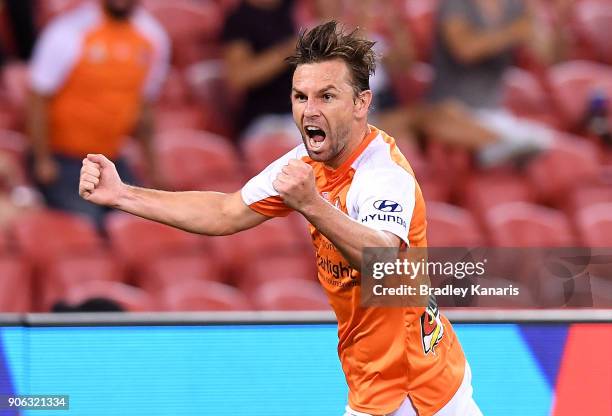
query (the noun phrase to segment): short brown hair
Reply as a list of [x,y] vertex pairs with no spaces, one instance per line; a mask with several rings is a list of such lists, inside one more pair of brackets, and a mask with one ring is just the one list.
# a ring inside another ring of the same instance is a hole
[[304,30],[300,33],[294,54],[285,60],[295,68],[302,64],[316,63],[336,59],[341,59],[347,64],[352,77],[353,89],[356,95],[369,89],[369,77],[374,74],[376,66],[376,56],[373,50],[375,42],[359,37],[356,29],[346,34],[342,29],[338,30],[338,22],[332,21],[319,25],[308,31]]

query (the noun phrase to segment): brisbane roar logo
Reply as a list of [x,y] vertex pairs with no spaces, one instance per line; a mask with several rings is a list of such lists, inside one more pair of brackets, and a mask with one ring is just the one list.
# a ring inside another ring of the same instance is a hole
[[431,353],[435,355],[435,347],[438,345],[442,338],[444,333],[444,327],[441,321],[439,311],[433,297],[420,319],[422,344],[423,348],[425,354]]

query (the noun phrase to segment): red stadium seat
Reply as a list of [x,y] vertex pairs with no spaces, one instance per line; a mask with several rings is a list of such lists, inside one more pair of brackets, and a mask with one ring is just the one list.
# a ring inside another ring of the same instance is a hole
[[411,1],[400,2],[405,5],[405,12],[407,21],[407,25],[413,36],[418,58],[423,61],[428,61],[430,57],[434,39],[435,21],[438,8],[438,0],[411,0]]
[[606,1],[596,0],[592,1],[580,1],[575,5],[573,17],[578,36],[583,40],[585,46],[590,54],[590,58],[608,64],[612,64],[612,46],[607,35],[609,29],[612,24],[612,4]]
[[568,212],[572,213],[592,205],[600,203],[612,203],[612,187],[608,185],[601,185],[597,186],[586,186],[575,189],[569,197],[567,208]]
[[243,151],[248,164],[250,174],[253,176],[265,169],[269,164],[296,147],[301,141],[296,127],[296,133],[294,138],[285,134],[276,134],[250,138],[245,143],[243,147]]
[[146,0],[142,3],[158,20],[165,28],[173,44],[173,61],[178,65],[183,67],[207,57],[207,47],[210,43],[218,38],[223,22],[222,11],[216,1],[180,0]]
[[208,132],[191,130],[164,131],[156,137],[156,150],[161,170],[171,189],[180,190],[209,189],[210,185],[224,181],[235,181],[243,178],[241,165],[234,147],[227,139]]
[[88,218],[63,212],[47,210],[24,213],[13,225],[13,231],[17,247],[25,256],[38,264],[63,255],[78,255],[98,252],[104,248],[103,242],[97,233],[93,224]]
[[160,304],[166,311],[227,311],[248,310],[252,308],[251,304],[243,293],[237,289],[231,286],[217,282],[190,279],[178,282],[164,291],[159,293]]
[[105,221],[105,225],[110,239],[111,245],[116,255],[132,268],[140,269],[152,259],[161,254],[199,252],[205,247],[205,238],[158,223],[120,212],[113,212],[108,215]]
[[272,310],[285,311],[292,310],[296,311],[315,310],[331,310],[331,307],[321,286],[318,282],[312,282],[295,279],[278,279],[280,280],[269,281],[262,284],[253,292],[251,299],[256,308],[262,310]]
[[558,140],[555,145],[530,163],[527,170],[528,178],[537,194],[538,198],[560,206],[575,189],[597,183],[600,175],[600,163],[598,157],[598,151],[595,145],[590,142],[569,136]]
[[487,225],[493,245],[500,247],[572,247],[576,242],[566,215],[561,211],[534,204],[522,202],[515,202],[499,205],[490,209],[486,216]]
[[525,70],[517,68],[512,68],[504,74],[504,89],[503,96],[504,106],[511,110],[515,115],[535,120],[558,128],[560,124],[555,113],[552,109],[550,99],[540,82],[533,74]]
[[103,298],[112,300],[118,303],[126,312],[139,312],[154,311],[158,308],[154,299],[142,289],[119,282],[104,280],[86,280],[73,285],[68,288],[64,295],[63,301],[71,305],[76,305],[92,298]]
[[576,216],[576,220],[579,230],[581,241],[585,246],[596,247],[612,247],[612,202],[594,204],[584,208],[577,212]]
[[62,299],[71,287],[87,281],[94,280],[115,281],[119,282],[124,280],[124,272],[123,268],[117,260],[108,254],[101,253],[96,255],[63,257],[55,259],[43,273],[40,280],[42,297],[41,304],[42,310],[50,310],[53,304]]
[[415,62],[405,74],[394,74],[392,81],[394,90],[403,104],[411,104],[417,102],[423,98],[430,86],[433,80],[434,72],[430,65],[422,62]]
[[427,205],[427,238],[429,247],[442,247],[481,246],[485,244],[485,239],[480,230],[474,218],[470,212],[462,208],[441,202],[429,202]]
[[222,282],[225,276],[221,273],[221,266],[214,257],[214,254],[197,253],[189,254],[180,254],[164,254],[164,256],[153,259],[146,265],[142,277],[139,281],[139,286],[151,293],[156,293],[184,280],[206,280]]
[[31,302],[32,294],[30,270],[26,263],[18,259],[11,257],[0,257],[0,286],[2,289],[0,292],[0,313],[25,313],[31,311]]
[[612,69],[605,65],[587,61],[568,61],[553,66],[549,71],[549,79],[554,100],[556,100],[555,108],[560,108],[561,114],[560,126],[570,129],[579,127],[585,115],[590,94],[597,90],[602,90],[608,97],[612,97]]
[[304,253],[300,253],[279,255],[265,254],[258,257],[254,257],[246,266],[236,280],[236,284],[246,293],[250,293],[258,286],[264,282],[274,282],[278,280],[289,278],[296,280],[309,281],[313,282],[317,280],[316,259],[313,252]]
[[533,192],[526,179],[517,174],[505,173],[507,174],[484,174],[474,175],[469,179],[462,196],[461,204],[477,215],[478,219],[483,219],[487,211],[493,207],[504,203],[513,202],[533,202],[534,198]]

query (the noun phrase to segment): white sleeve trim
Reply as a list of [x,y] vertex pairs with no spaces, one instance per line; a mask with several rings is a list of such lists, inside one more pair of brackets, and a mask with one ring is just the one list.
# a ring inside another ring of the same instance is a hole
[[247,206],[270,197],[279,195],[272,185],[281,169],[286,165],[290,159],[301,159],[306,153],[305,149],[303,145],[299,145],[269,165],[261,172],[249,180],[244,186],[241,191],[242,198]]
[[347,196],[347,209],[350,216],[360,223],[373,229],[390,232],[398,237],[407,244],[409,244],[409,231],[416,200],[415,196],[416,184],[414,177],[406,171],[399,168],[389,168],[373,169],[356,176]]

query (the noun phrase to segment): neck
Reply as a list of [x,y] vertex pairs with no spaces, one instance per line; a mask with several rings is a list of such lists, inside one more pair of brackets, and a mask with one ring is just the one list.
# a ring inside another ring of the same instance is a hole
[[325,165],[330,168],[335,169],[339,168],[345,162],[349,159],[349,158],[359,146],[365,138],[370,132],[370,127],[366,124],[365,126],[361,127],[355,132],[351,132],[350,137],[346,145],[333,160],[326,162]]

